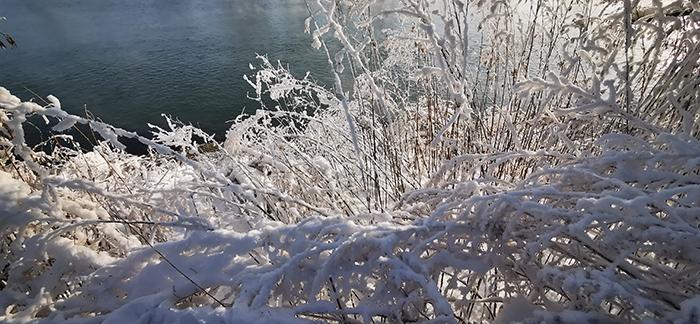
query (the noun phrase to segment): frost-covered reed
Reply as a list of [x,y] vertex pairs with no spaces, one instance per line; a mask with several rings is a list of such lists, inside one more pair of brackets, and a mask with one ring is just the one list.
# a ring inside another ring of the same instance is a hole
[[[309,76],[297,79],[283,66],[260,56],[246,78],[261,109],[251,116],[239,116],[222,144],[197,128],[167,119],[168,129],[153,127],[153,135],[146,137],[64,111],[58,99],[50,95],[46,105],[23,101],[0,88],[2,167],[0,175],[1,270],[0,299],[2,321],[137,322],[301,322],[466,322],[618,322],[659,321],[694,324],[700,317],[700,103],[700,6],[699,2],[545,0],[517,1],[404,0],[395,2],[319,0],[308,1],[310,44],[327,53],[336,82],[332,90],[320,86]],[[24,136],[28,115],[43,116],[52,127],[52,153],[27,146]],[[85,124],[99,141],[90,152],[82,152],[63,131]],[[124,152],[123,138],[133,138],[149,148],[149,154],[137,156]]]

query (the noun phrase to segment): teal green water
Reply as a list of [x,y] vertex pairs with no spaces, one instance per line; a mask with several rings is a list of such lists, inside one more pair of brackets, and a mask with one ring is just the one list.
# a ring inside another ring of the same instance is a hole
[[221,139],[230,125],[227,121],[232,120],[243,110],[251,113],[257,106],[246,98],[247,91],[253,91],[243,79],[243,74],[250,73],[248,62],[255,62],[255,53],[266,54],[272,60],[283,60],[299,77],[308,71],[323,83],[330,84],[325,56],[312,48],[310,36],[303,32],[307,10],[303,0],[1,0],[0,15],[8,20],[0,23],[0,30],[11,33],[18,42],[18,48],[0,51],[0,84],[24,100],[33,96],[25,87],[43,96],[52,94],[58,97],[67,111],[83,115],[83,106],[103,120],[116,126],[143,132],[147,130],[146,122],[162,124],[161,112],[201,127]]

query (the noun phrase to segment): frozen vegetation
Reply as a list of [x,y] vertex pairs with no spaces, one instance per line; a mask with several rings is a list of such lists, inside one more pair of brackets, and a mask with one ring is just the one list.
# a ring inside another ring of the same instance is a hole
[[[699,323],[700,315],[700,5],[698,1],[497,0],[377,1],[313,0],[307,25],[310,45],[327,52],[330,68],[337,73],[333,91],[316,84],[311,77],[296,79],[280,64],[256,57],[247,79],[260,108],[254,115],[238,117],[221,144],[192,126],[168,119],[168,126],[145,136],[66,112],[56,97],[24,101],[0,87],[1,156],[0,187],[0,322],[140,323],[306,323],[310,322],[369,323],[464,323],[468,322],[521,323]],[[24,139],[28,118],[46,122],[53,129],[50,142],[31,148]],[[136,139],[149,148],[149,154],[136,156],[125,152],[124,138]],[[69,133],[98,141],[89,153],[78,148]],[[78,125],[82,132],[65,133]]]

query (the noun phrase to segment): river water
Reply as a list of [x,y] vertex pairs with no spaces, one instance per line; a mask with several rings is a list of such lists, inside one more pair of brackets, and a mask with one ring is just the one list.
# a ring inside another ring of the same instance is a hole
[[256,53],[265,54],[272,60],[282,60],[299,77],[308,72],[322,83],[330,84],[326,56],[312,48],[310,36],[304,33],[304,21],[309,12],[302,0],[1,0],[0,15],[8,18],[0,23],[0,31],[11,33],[19,44],[15,49],[0,51],[0,84],[22,99],[31,98],[34,92],[44,97],[49,94],[57,95],[68,112],[84,115],[84,107],[101,119],[116,126],[141,132],[147,131],[146,123],[162,124],[162,112],[198,126],[222,139],[230,121],[243,111],[252,112],[257,106],[245,96],[251,89],[242,76],[251,73],[247,63],[254,62]]

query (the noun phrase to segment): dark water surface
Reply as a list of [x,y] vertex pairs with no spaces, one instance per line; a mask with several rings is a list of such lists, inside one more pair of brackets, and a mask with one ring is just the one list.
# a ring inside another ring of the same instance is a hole
[[241,76],[251,73],[247,63],[255,61],[255,53],[267,54],[270,59],[288,63],[292,71],[300,77],[307,71],[322,82],[330,80],[325,56],[311,47],[310,36],[303,33],[304,21],[308,13],[303,0],[0,0],[0,16],[6,16],[8,21],[0,22],[0,30],[12,34],[19,44],[16,49],[0,51],[0,84],[25,101],[33,96],[25,87],[43,96],[50,94],[57,96],[66,110],[83,116],[84,106],[101,119],[116,126],[143,132],[147,129],[146,122],[162,124],[161,112],[201,127],[221,139],[230,125],[227,121],[236,117],[244,109],[251,113],[257,106],[246,98],[246,93],[252,90]]

